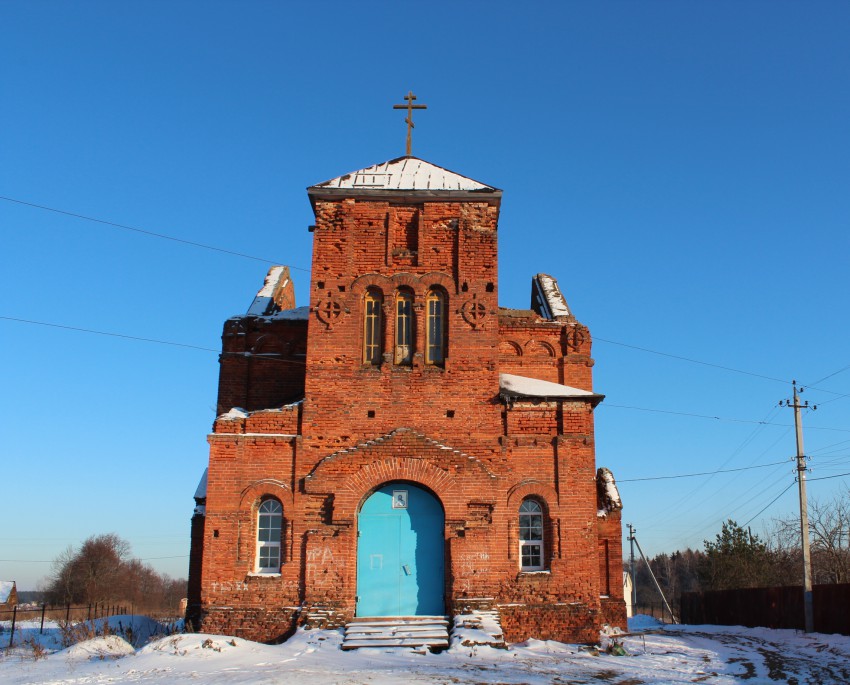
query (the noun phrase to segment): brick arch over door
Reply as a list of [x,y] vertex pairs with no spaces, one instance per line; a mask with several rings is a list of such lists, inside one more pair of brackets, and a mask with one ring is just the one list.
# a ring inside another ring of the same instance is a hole
[[383,484],[393,481],[406,481],[421,485],[430,490],[443,502],[447,520],[464,520],[468,514],[465,502],[471,498],[495,501],[496,476],[477,458],[449,448],[410,429],[398,429],[388,435],[339,453],[325,457],[305,480],[305,490],[310,494],[334,493],[333,520],[353,520],[363,497]]

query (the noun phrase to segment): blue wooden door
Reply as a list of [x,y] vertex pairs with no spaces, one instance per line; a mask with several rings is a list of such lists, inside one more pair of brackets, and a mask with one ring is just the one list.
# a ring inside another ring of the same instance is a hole
[[370,496],[363,505],[358,517],[357,598],[356,615],[361,616],[389,616],[442,615],[444,611],[444,560],[444,517],[441,505],[434,496],[422,489],[407,483],[397,483],[384,486]]

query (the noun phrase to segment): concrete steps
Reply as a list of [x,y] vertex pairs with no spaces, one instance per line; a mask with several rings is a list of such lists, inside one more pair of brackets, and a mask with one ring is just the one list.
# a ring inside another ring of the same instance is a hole
[[348,650],[366,647],[386,648],[391,647],[425,647],[429,649],[444,649],[449,645],[448,632],[449,622],[445,616],[413,616],[411,617],[358,617],[346,625],[342,649]]
[[507,648],[500,622],[500,615],[498,610],[473,610],[468,613],[455,615],[452,633],[452,644],[466,647],[487,646],[502,649]]

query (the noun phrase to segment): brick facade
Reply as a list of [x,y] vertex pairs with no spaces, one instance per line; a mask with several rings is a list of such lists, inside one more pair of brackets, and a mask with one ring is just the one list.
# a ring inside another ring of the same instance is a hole
[[[356,612],[358,511],[366,498],[380,486],[398,481],[422,487],[437,497],[445,513],[445,613],[485,607],[499,609],[507,641],[529,638],[594,641],[603,622],[624,626],[620,509],[597,475],[594,452],[593,408],[602,397],[592,393],[590,332],[570,314],[548,306],[542,275],[534,279],[531,310],[507,310],[498,307],[497,230],[501,191],[486,186],[450,191],[369,184],[345,189],[344,178],[307,189],[316,216],[309,308],[294,310],[294,294],[277,286],[270,301],[224,323],[217,418],[211,434],[208,478],[193,520],[189,615],[202,630],[266,641],[283,639],[297,624],[339,626]],[[283,505],[279,573],[258,573],[258,507],[270,498]],[[523,573],[520,558],[519,506],[531,497],[543,510],[543,570]],[[444,357],[434,364],[426,352],[431,321],[428,300],[436,292],[443,298]],[[413,304],[409,357],[398,363],[396,298],[402,292]],[[503,373],[548,382],[558,393],[506,392]],[[381,297],[377,337],[366,330],[364,303],[366,296]],[[382,351],[376,363],[363,360],[367,341]]]

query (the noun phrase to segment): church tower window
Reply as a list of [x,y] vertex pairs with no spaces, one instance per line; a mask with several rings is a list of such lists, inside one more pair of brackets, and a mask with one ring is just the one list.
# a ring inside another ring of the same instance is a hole
[[407,291],[398,291],[396,298],[395,364],[408,365],[412,363],[414,348],[414,327],[413,294]]
[[446,343],[447,339],[446,322],[447,298],[444,292],[438,289],[433,289],[428,292],[426,303],[427,318],[426,343],[426,363],[438,366],[444,365],[446,354]]
[[378,290],[368,290],[364,302],[364,327],[363,350],[363,364],[379,365],[382,360],[382,318],[383,296]]

